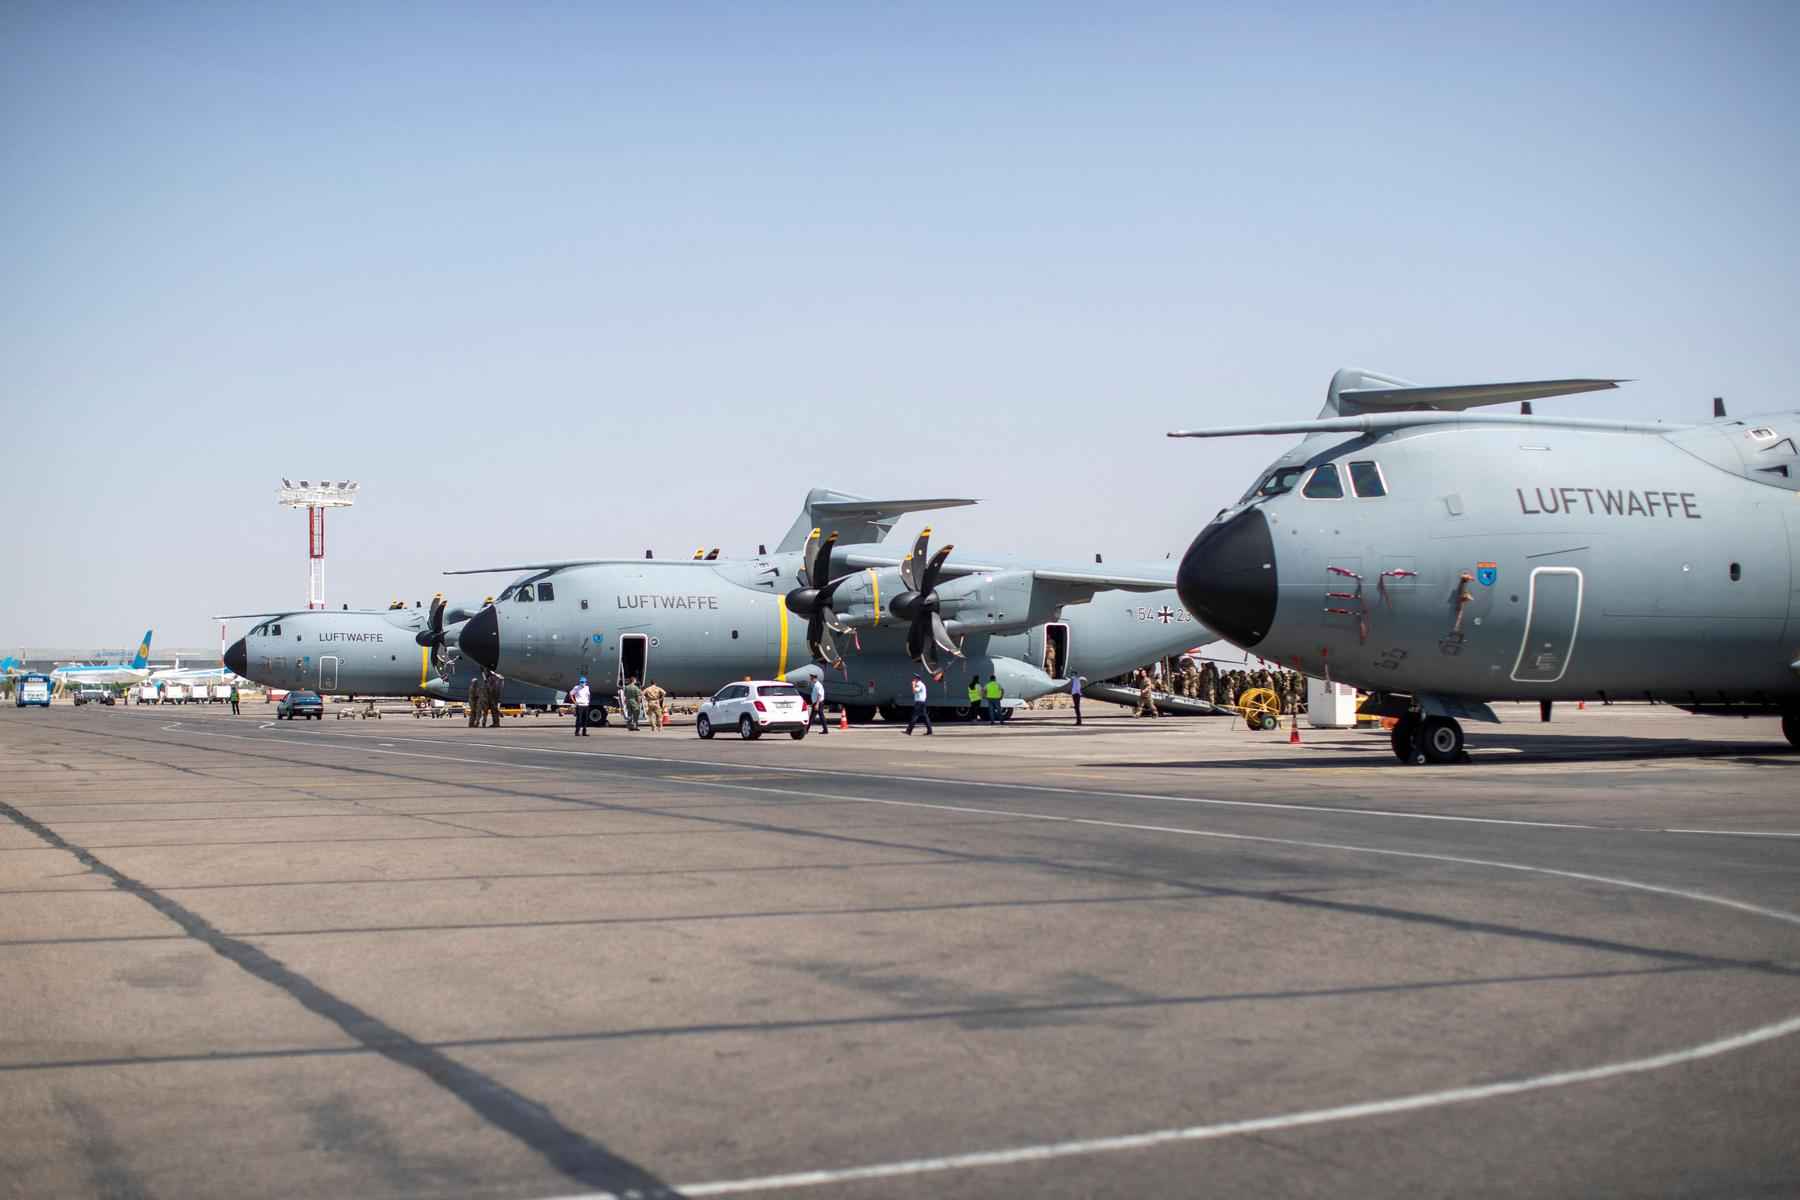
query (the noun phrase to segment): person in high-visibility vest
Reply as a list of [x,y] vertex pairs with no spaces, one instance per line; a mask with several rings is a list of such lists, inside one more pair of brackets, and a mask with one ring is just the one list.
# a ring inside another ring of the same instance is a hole
[[985,687],[985,694],[988,704],[990,721],[997,725],[1002,719],[1002,709],[1003,689],[996,676],[990,678]]
[[967,688],[967,694],[971,711],[970,716],[971,720],[979,720],[984,716],[983,693],[980,676],[975,675]]

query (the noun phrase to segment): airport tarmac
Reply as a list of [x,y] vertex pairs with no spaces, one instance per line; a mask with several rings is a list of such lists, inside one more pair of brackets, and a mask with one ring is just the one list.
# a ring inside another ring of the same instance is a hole
[[698,741],[686,727],[572,739],[568,720],[520,718],[493,730],[404,718],[288,724],[249,704],[239,719],[217,709],[0,709],[7,786],[0,807],[0,1194],[148,1197],[712,1195],[911,1196],[1776,1195],[1800,1190],[1800,763],[1771,719],[1696,718],[1665,707],[1559,708],[1552,725],[1509,705],[1503,727],[1470,727],[1471,764],[1402,768],[1379,733],[1253,733],[1226,719],[1139,720],[1098,706],[1080,731],[1064,711],[910,737],[879,723],[820,738]]

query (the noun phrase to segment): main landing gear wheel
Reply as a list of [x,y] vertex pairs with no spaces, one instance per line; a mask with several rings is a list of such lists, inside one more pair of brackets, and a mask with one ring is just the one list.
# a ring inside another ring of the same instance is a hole
[[1425,718],[1418,740],[1419,747],[1426,761],[1433,764],[1444,764],[1457,761],[1463,755],[1464,735],[1459,723],[1452,719],[1439,716]]
[[1280,699],[1273,690],[1264,688],[1252,688],[1240,694],[1238,704],[1240,712],[1250,730],[1270,731],[1279,727]]
[[704,739],[710,739],[714,736],[714,732],[711,721],[705,714],[700,714],[696,721],[696,731],[699,738]]
[[588,721],[590,725],[606,726],[607,721],[607,708],[603,705],[590,705],[588,712]]
[[1391,743],[1393,752],[1398,760],[1403,763],[1410,763],[1412,756],[1412,739],[1416,721],[1409,716],[1399,719],[1391,730]]
[[760,732],[754,720],[749,715],[744,715],[739,719],[738,726],[740,738],[744,740],[753,740],[760,736]]

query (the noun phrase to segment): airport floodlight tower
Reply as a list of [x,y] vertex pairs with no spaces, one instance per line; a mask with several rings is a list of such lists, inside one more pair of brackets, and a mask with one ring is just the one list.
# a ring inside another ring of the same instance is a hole
[[295,481],[283,477],[277,500],[284,508],[306,508],[308,515],[309,541],[309,566],[308,609],[324,609],[323,562],[325,555],[325,513],[328,508],[353,506],[360,484],[354,481],[327,481],[313,482],[303,479]]

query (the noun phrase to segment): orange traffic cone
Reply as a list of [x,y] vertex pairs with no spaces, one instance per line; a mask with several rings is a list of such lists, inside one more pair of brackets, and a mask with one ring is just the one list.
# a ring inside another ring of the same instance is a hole
[[847,731],[849,727],[847,717],[847,710],[840,709],[839,731]]
[[1578,711],[1585,711],[1585,700],[1578,700]]
[[1289,740],[1290,744],[1300,744],[1301,740],[1298,727],[1298,713],[1297,708],[1293,715],[1290,732],[1290,736]]

